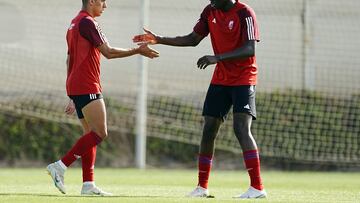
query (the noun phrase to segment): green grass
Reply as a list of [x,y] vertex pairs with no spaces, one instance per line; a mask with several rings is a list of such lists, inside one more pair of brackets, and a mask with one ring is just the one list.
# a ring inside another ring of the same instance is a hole
[[[211,175],[210,184],[210,193],[216,197],[213,199],[194,199],[186,198],[183,196],[193,189],[196,183],[197,176],[197,172],[192,170],[161,170],[111,169],[96,169],[96,173],[97,185],[107,191],[114,193],[114,197],[82,197],[79,195],[81,187],[81,170],[72,168],[66,172],[65,181],[68,193],[64,196],[54,187],[50,178],[46,173],[44,169],[0,169],[0,202],[13,203],[15,202],[40,203],[44,202],[49,203],[64,202],[68,203],[87,202],[152,202],[157,203],[166,202],[238,202],[230,197],[246,190],[248,186],[248,175],[243,171],[218,171],[214,170]],[[269,197],[266,199],[241,201],[244,202],[273,202],[292,203],[296,202],[300,203],[319,202],[326,203],[337,202],[360,202],[360,173],[344,173],[340,172],[336,173],[304,172],[282,172],[264,171],[263,176],[264,181]]]

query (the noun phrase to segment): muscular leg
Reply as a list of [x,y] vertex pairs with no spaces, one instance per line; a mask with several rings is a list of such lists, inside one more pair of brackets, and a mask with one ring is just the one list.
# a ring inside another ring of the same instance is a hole
[[95,132],[100,138],[104,139],[108,136],[107,130],[107,126],[106,113],[105,104],[103,99],[99,99],[93,101],[84,107],[82,110],[84,117],[90,129],[91,130]]
[[[87,133],[93,131],[100,137],[103,139],[107,137],[106,117],[106,113],[105,106],[103,99],[99,99],[92,102],[85,106],[82,110],[84,117],[85,118],[80,120],[82,124],[84,132]],[[96,146],[94,146],[85,153],[82,157],[83,182],[94,182],[94,168],[96,157]]]
[[[83,180],[87,182],[93,183],[93,166],[95,162],[96,152],[96,146],[107,136],[105,107],[104,103],[101,99],[101,101],[94,101],[88,104],[84,109],[85,119],[80,119],[83,128],[84,134],[67,153],[62,159],[58,161],[47,166],[47,170],[51,176],[53,180],[56,187],[63,193],[65,193],[64,178],[64,173],[67,167],[69,167],[76,159],[80,157],[82,158],[83,174]],[[92,184],[91,190],[95,188],[97,192],[101,191]],[[93,121],[89,124],[88,121]],[[93,129],[95,132],[90,131]],[[90,191],[86,191],[87,194]]]
[[251,133],[251,128],[252,116],[246,113],[234,113],[234,131],[243,151],[244,160],[246,168],[250,177],[252,187],[261,191],[263,188],[262,182],[260,174],[260,161],[256,143]]
[[86,121],[85,118],[79,119],[80,122],[82,127],[83,133],[84,134],[86,134],[90,132],[91,131],[90,127]]
[[[93,182],[94,180],[94,168],[96,157],[96,151],[97,147],[95,146],[92,148],[81,157],[82,165],[82,172],[83,182]],[[91,130],[88,124],[84,118],[83,119],[79,119],[81,123],[83,129],[83,133],[84,135],[90,133]]]
[[105,105],[103,99],[99,99],[91,102],[82,109],[82,112],[84,116],[85,120],[87,124],[84,129],[86,130],[90,129],[90,132],[82,136],[67,154],[61,159],[63,163],[67,166],[69,166],[75,161],[78,156],[82,157],[91,149],[101,142],[107,136],[106,117]]
[[208,181],[212,164],[212,157],[213,159],[215,141],[219,128],[222,122],[222,120],[218,118],[213,117],[205,116],[205,122],[203,130],[203,133],[200,146],[198,161],[198,185],[202,187],[203,188],[207,189],[208,185]]
[[[82,110],[83,115],[86,122],[84,124],[82,121],[84,131],[92,133],[100,137],[103,141],[107,136],[107,132],[106,115],[105,104],[103,99],[99,99],[93,101],[84,107]],[[96,186],[94,180],[94,168],[96,157],[96,153],[97,145],[93,145],[90,149],[89,147],[86,152],[81,156],[82,160],[83,178],[83,184],[81,192],[82,195],[96,195],[107,196],[112,194],[103,191]]]
[[234,131],[243,151],[253,150],[257,150],[257,146],[251,132],[252,116],[246,113],[234,113],[233,124]]
[[211,117],[209,116],[205,116],[204,119],[205,119],[205,123],[203,129],[203,133],[200,146],[200,154],[213,155],[214,153],[215,140],[222,121],[220,118]]

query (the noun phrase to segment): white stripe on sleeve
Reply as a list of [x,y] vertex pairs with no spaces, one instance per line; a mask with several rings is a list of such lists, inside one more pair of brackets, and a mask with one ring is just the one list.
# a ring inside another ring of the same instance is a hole
[[253,21],[252,17],[247,17],[246,19],[247,25],[248,39],[251,40],[255,40],[255,33]]

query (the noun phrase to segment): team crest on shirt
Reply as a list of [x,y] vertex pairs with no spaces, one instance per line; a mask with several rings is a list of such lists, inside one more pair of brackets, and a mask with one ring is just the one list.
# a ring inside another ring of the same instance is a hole
[[229,30],[232,30],[234,26],[234,22],[235,21],[231,20],[228,25]]

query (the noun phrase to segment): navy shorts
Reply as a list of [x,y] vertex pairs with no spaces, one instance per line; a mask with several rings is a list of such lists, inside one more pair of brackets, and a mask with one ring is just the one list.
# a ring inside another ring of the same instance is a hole
[[82,112],[82,110],[86,105],[95,100],[101,99],[103,98],[102,94],[88,94],[84,95],[71,95],[69,96],[72,101],[74,102],[78,118],[80,119],[84,118],[84,116]]
[[256,107],[255,102],[256,86],[252,85],[233,86],[213,85],[211,84],[209,87],[204,104],[202,115],[205,116],[209,116],[223,119],[224,122],[228,113],[232,105],[233,107],[233,113],[247,113],[252,116],[255,121],[256,117]]

